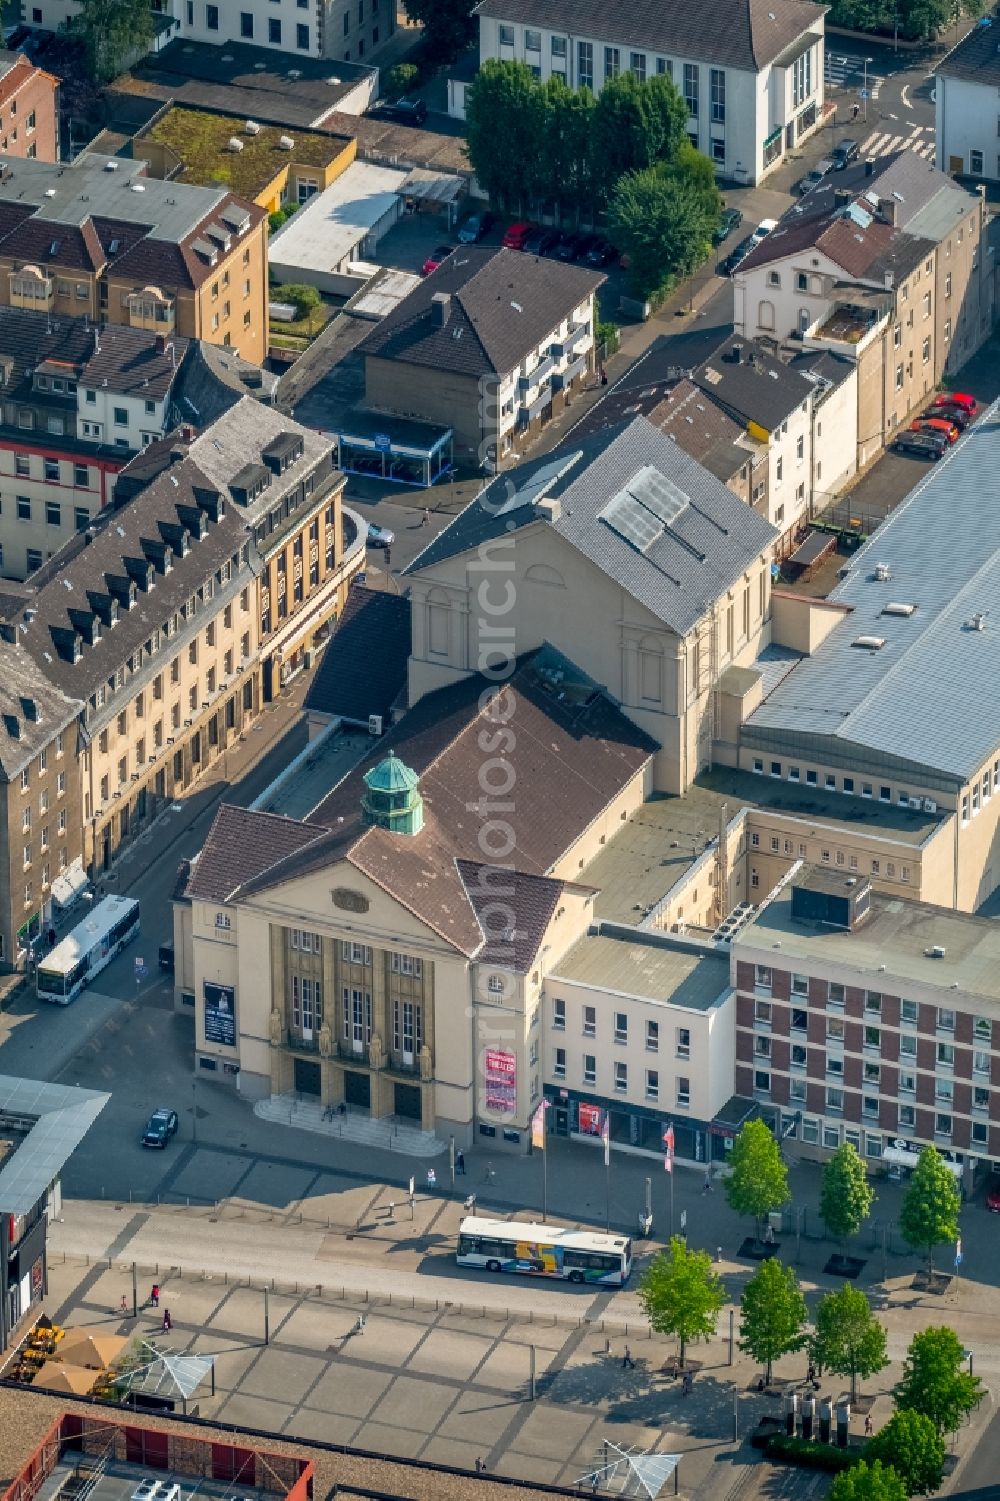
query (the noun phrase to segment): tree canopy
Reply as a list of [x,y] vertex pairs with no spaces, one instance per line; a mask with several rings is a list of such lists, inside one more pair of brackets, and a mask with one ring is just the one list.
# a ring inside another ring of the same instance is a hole
[[865,1447],[865,1456],[869,1462],[878,1459],[883,1465],[890,1466],[901,1476],[909,1496],[929,1495],[938,1490],[943,1480],[945,1459],[945,1444],[931,1419],[924,1414],[911,1409],[899,1409]]
[[154,35],[151,10],[147,0],[78,0],[78,9],[68,28],[82,39],[91,71],[99,82],[107,82],[150,48]]
[[875,1196],[868,1179],[865,1165],[853,1144],[845,1141],[826,1163],[823,1170],[819,1209],[820,1216],[830,1234],[841,1242],[842,1252],[846,1254],[847,1239],[856,1234],[869,1214]]
[[875,1460],[870,1464],[863,1461],[838,1473],[835,1477],[829,1491],[829,1501],[907,1501],[907,1493],[904,1482],[894,1469],[882,1465],[881,1461]]
[[781,1156],[779,1145],[768,1126],[761,1120],[750,1120],[743,1126],[735,1139],[729,1162],[731,1174],[725,1181],[725,1191],[730,1206],[737,1214],[753,1216],[759,1240],[764,1217],[771,1211],[779,1208],[790,1199],[787,1168]]
[[807,1308],[794,1271],[773,1257],[765,1260],[744,1288],[741,1300],[741,1327],[740,1348],[765,1366],[765,1381],[769,1386],[772,1376],[773,1362],[782,1355],[802,1347],[805,1341],[803,1329],[807,1319]]
[[404,6],[408,19],[424,26],[424,48],[428,56],[436,62],[451,62],[473,40],[476,27],[471,15],[476,0],[404,0]]
[[926,1252],[928,1272],[933,1272],[933,1252],[936,1245],[957,1241],[959,1233],[959,1215],[961,1207],[961,1193],[955,1178],[937,1150],[927,1145],[921,1152],[906,1189],[899,1217],[899,1228],[905,1240],[913,1247]]
[[897,28],[900,36],[915,40],[931,40],[961,13],[977,17],[983,10],[982,0],[834,0],[828,19],[828,25],[850,29],[884,33],[891,36]]
[[850,1379],[852,1399],[856,1396],[858,1379],[867,1379],[889,1364],[885,1328],[875,1319],[867,1295],[850,1282],[841,1287],[825,1294],[817,1305],[812,1346],[815,1359],[825,1368]]
[[656,1256],[644,1274],[639,1286],[639,1296],[645,1313],[654,1331],[678,1337],[680,1359],[683,1364],[687,1343],[698,1338],[709,1339],[715,1332],[718,1314],[726,1302],[726,1292],[707,1252],[688,1248],[682,1238],[675,1236],[670,1241],[668,1248]]
[[984,1392],[980,1379],[965,1370],[965,1351],[955,1332],[946,1326],[923,1329],[914,1336],[909,1347],[901,1380],[895,1389],[894,1395],[898,1408],[924,1414],[940,1433],[956,1431],[965,1416],[973,1410],[983,1398]]

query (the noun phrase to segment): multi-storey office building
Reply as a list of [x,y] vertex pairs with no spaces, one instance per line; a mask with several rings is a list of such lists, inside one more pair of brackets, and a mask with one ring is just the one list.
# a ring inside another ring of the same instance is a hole
[[971,1159],[1000,1157],[1000,938],[994,921],[882,895],[866,879],[802,866],[768,899],[732,942],[733,979],[736,987],[736,1092],[771,1114],[811,1152],[829,1151],[850,1140],[864,1156],[912,1166],[918,1148],[931,1144],[952,1156],[957,1176]]
[[23,53],[0,49],[0,150],[7,159],[35,159],[51,162],[59,160],[59,80],[31,62]]

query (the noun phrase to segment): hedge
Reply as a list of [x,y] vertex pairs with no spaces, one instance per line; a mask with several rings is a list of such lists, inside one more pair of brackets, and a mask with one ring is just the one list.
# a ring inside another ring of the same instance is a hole
[[841,1448],[833,1445],[804,1439],[798,1436],[780,1434],[771,1438],[766,1447],[767,1458],[781,1460],[830,1473],[835,1473],[853,1467],[862,1456],[860,1451]]

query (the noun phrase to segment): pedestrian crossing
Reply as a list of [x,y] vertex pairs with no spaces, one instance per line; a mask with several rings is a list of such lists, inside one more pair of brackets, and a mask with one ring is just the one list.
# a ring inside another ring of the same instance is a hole
[[935,158],[934,126],[914,126],[907,135],[888,132],[874,131],[861,143],[859,155],[861,159],[875,159],[893,154],[904,149],[910,149],[927,161],[933,162]]
[[[863,62],[855,57],[847,57],[826,51],[824,63],[824,75],[826,84],[860,92],[864,85],[865,77]],[[867,85],[870,99],[878,99],[881,86],[886,80],[880,76],[870,73],[867,77]]]

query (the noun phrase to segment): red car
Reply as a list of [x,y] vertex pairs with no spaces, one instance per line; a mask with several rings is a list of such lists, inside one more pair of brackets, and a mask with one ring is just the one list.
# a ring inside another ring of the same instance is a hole
[[433,250],[424,262],[421,268],[421,274],[426,276],[432,273],[452,252],[454,247],[447,245],[441,245]]
[[949,443],[954,443],[960,435],[960,428],[947,418],[934,415],[919,418],[910,424],[910,431],[920,431],[929,430],[939,432],[946,436]]
[[534,225],[529,222],[517,222],[510,225],[503,236],[502,245],[506,248],[517,250],[523,250],[525,242],[535,229]]
[[953,406],[963,409],[971,414],[975,413],[978,405],[975,398],[968,393],[954,392],[946,392],[934,397],[933,406]]
[[985,1207],[991,1212],[1000,1213],[1000,1176],[994,1176],[988,1185],[985,1200]]

